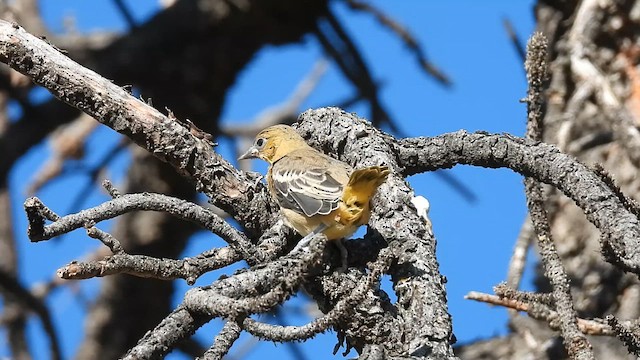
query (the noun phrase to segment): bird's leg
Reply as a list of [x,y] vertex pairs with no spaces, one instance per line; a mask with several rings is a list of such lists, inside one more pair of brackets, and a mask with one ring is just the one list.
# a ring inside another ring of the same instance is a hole
[[291,252],[292,253],[307,249],[312,238],[316,235],[320,233],[321,233],[328,228],[328,224],[321,223],[319,226],[310,233],[304,237],[299,241]]
[[335,241],[335,243],[340,253],[341,262],[341,266],[340,271],[345,273],[348,268],[348,251],[344,245],[343,241],[346,239],[342,238]]

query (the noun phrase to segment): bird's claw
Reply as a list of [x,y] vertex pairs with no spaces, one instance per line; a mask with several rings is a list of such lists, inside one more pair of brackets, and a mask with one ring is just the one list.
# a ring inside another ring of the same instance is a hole
[[291,252],[291,254],[293,254],[301,252],[308,252],[310,251],[310,247],[309,247],[311,240],[315,234],[309,234],[299,241]]
[[319,225],[316,229],[307,235],[305,236],[299,241],[291,252],[292,254],[295,253],[302,251],[309,252],[309,246],[314,236],[320,233],[321,233],[328,228],[328,225],[327,225],[323,223]]

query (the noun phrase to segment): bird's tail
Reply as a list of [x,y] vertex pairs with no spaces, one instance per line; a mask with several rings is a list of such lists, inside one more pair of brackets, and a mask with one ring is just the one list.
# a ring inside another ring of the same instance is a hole
[[372,166],[366,168],[354,170],[343,193],[340,216],[340,221],[344,224],[355,224],[353,223],[363,224],[368,221],[369,213],[369,202],[377,189],[385,180],[391,171],[385,166]]

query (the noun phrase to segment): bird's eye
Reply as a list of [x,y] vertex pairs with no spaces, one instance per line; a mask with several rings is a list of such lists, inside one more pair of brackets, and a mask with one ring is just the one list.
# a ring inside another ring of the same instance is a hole
[[257,148],[261,148],[265,145],[265,141],[266,142],[264,138],[258,138],[255,143],[255,145]]

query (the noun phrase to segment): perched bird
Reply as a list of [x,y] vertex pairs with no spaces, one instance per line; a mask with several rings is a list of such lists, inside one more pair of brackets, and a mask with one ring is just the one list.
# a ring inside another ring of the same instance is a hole
[[[370,200],[379,186],[383,183],[390,172],[386,166],[373,166],[355,170],[347,164],[326,155],[309,146],[305,141],[292,127],[285,125],[274,125],[263,130],[256,136],[254,144],[238,159],[260,158],[270,164],[266,178],[269,191],[279,205],[286,220],[297,232],[305,237],[298,244],[295,250],[305,247],[316,233],[324,233],[329,240],[336,240],[350,236],[362,225],[368,222],[370,214]],[[346,261],[346,251],[338,241],[343,257],[343,265]]]

